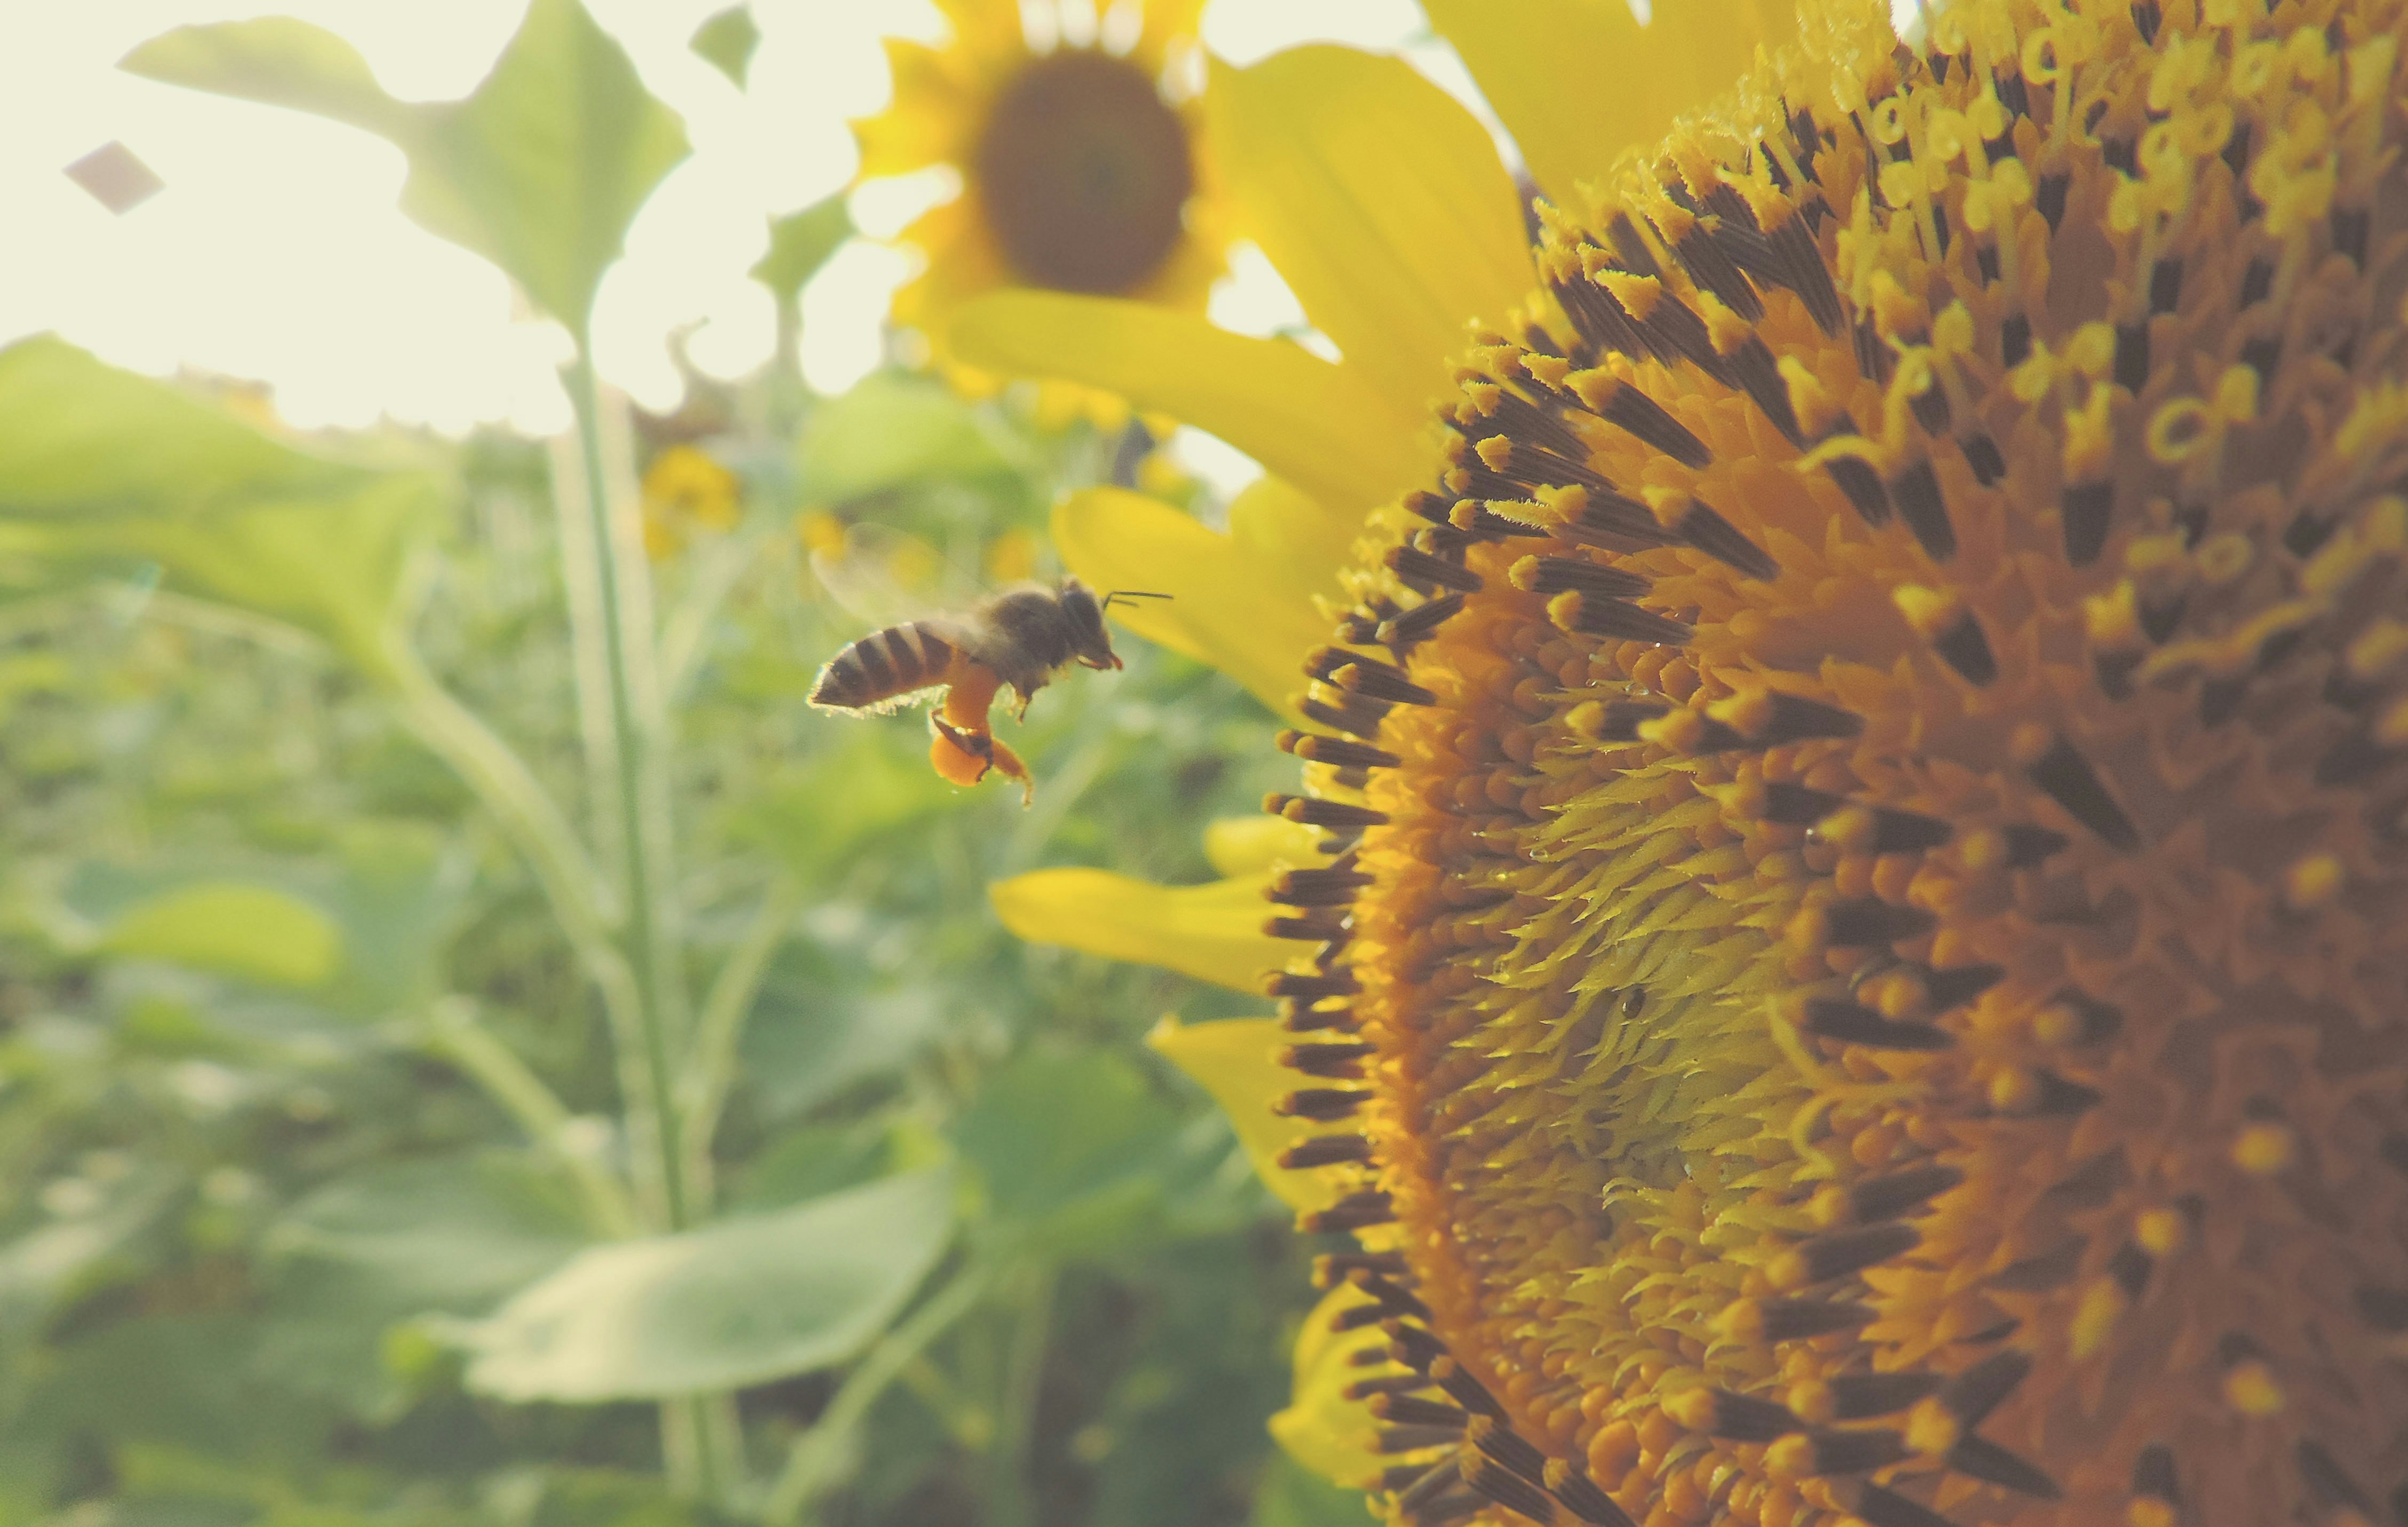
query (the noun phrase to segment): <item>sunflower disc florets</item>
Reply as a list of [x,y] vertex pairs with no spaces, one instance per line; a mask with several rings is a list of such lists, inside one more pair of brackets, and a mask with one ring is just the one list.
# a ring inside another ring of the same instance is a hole
[[1308,794],[1277,808],[1331,832],[1336,859],[1278,880],[1273,930],[1318,950],[1276,977],[1303,1080],[1283,1109],[1323,1126],[1297,1157],[1345,1179],[1308,1229],[1356,1232],[1365,1249],[1329,1263],[1392,1520],[1931,1526],[2408,1523],[2408,366],[2401,343],[2407,222],[2398,0],[1945,7],[1917,47],[1896,47],[1877,16],[1810,18],[1809,40],[1578,213],[1548,213],[1529,310],[1469,352],[1440,478],[1396,509],[1354,612],[1309,666]]

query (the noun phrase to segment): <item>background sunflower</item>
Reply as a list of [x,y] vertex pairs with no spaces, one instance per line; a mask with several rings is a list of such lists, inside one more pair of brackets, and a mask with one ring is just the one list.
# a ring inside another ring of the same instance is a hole
[[[951,341],[952,320],[963,305],[995,290],[1019,287],[1122,297],[1197,312],[1223,269],[1230,234],[1211,157],[1202,143],[1197,19],[1203,0],[1153,0],[1111,10],[1093,36],[1067,36],[1064,18],[1094,12],[1049,4],[1025,16],[1014,0],[942,0],[954,36],[941,48],[890,37],[886,43],[895,93],[887,110],[856,123],[863,180],[946,166],[961,177],[960,193],[924,214],[898,235],[926,264],[894,298],[893,319],[924,335],[935,363],[966,391],[992,391],[996,376],[962,363]],[[1093,394],[1081,401],[1110,414],[1110,402]]]

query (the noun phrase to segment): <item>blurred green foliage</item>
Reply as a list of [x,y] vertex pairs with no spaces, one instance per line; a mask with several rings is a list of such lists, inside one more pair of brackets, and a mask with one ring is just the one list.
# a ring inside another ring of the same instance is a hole
[[[805,552],[863,524],[926,555],[926,601],[1029,559],[1054,495],[1127,465],[1117,432],[1036,433],[1009,404],[968,405],[924,379],[883,371],[833,400],[803,394],[786,366],[632,422],[573,363],[579,441],[288,436],[208,394],[122,374],[53,339],[0,350],[0,1523],[681,1527],[700,1521],[1318,1526],[1361,1507],[1271,1455],[1262,1421],[1286,1397],[1286,1341],[1308,1296],[1299,1254],[1217,1114],[1136,1043],[1160,1012],[1225,1017],[1243,1000],[1174,977],[1017,944],[993,920],[988,883],[1046,863],[1197,881],[1203,822],[1245,811],[1280,776],[1258,703],[1195,663],[1140,648],[1124,674],[1066,679],[1012,735],[1041,788],[957,792],[930,774],[916,718],[838,719],[803,703],[818,664],[871,622],[828,597]],[[413,157],[412,214],[496,261],[574,331],[640,196],[681,150],[682,132],[573,0],[539,0],[494,76],[465,104],[408,107],[384,98],[340,39],[288,21],[184,30],[136,53],[150,74],[331,113],[394,136]],[[728,503],[704,516],[588,491],[693,449],[730,469]],[[792,327],[795,292],[847,233],[840,208],[784,222],[763,271]]]

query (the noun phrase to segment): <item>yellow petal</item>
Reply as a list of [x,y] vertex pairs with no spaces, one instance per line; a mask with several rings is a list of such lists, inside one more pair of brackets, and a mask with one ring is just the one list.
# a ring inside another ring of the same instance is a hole
[[1311,594],[1336,597],[1340,592],[1340,573],[1354,563],[1354,544],[1366,529],[1363,504],[1332,505],[1313,498],[1274,477],[1265,477],[1249,485],[1235,497],[1227,510],[1230,538],[1241,549],[1282,578]]
[[1172,50],[1182,45],[1195,45],[1197,30],[1205,0],[1147,0],[1142,7],[1142,23],[1140,35],[1129,54],[1152,72],[1158,72],[1168,64]]
[[925,260],[924,268],[896,293],[892,309],[896,323],[922,328],[940,349],[953,314],[961,304],[1006,284],[1009,279],[996,248],[986,233],[969,198],[958,197],[929,208],[898,235],[898,242],[919,249]]
[[[1656,0],[1651,24],[1641,28],[1624,0],[1425,0],[1432,26],[1452,43],[1513,136],[1540,186],[1559,204],[1579,210],[1578,186],[1602,178],[1625,150],[1657,143],[1678,112],[1726,93],[1761,44],[1776,44],[1796,33],[1795,13],[1786,0]],[[1611,61],[1610,78],[1600,74],[1599,61]]]
[[1260,932],[1269,910],[1263,899],[1264,877],[1231,878],[1195,887],[1166,887],[1096,869],[1060,868],[1028,873],[990,886],[990,898],[1006,928],[1026,941],[1058,945],[1121,960],[1161,966],[1201,979],[1249,992],[1261,991],[1262,973],[1283,965],[1294,954],[1294,947]]
[[1271,815],[1218,819],[1208,823],[1203,835],[1206,857],[1217,872],[1227,877],[1255,876],[1277,867],[1316,865],[1326,860],[1316,847],[1323,835],[1318,829]]
[[1375,1452],[1376,1431],[1363,1404],[1345,1398],[1343,1389],[1363,1374],[1351,1361],[1356,1349],[1385,1338],[1375,1327],[1340,1334],[1333,1326],[1340,1308],[1362,1302],[1361,1296],[1343,1285],[1324,1297],[1306,1319],[1296,1341],[1292,1405],[1271,1417],[1268,1429],[1281,1446],[1296,1462],[1336,1483],[1352,1488],[1368,1488],[1394,1460]]
[[1199,316],[1125,300],[1018,290],[988,295],[961,308],[950,328],[953,349],[968,363],[1015,376],[1063,378],[1107,389],[1143,409],[1162,412],[1208,431],[1254,457],[1269,470],[1326,504],[1359,507],[1390,500],[1427,473],[1418,413],[1399,410],[1353,371],[1326,363],[1287,341],[1249,338],[1214,328]]
[[1472,320],[1501,325],[1535,283],[1516,191],[1485,130],[1464,109],[1400,60],[1316,45],[1283,52],[1245,70],[1216,66],[1207,98],[1211,143],[1253,234],[1315,323],[1340,347],[1346,367],[1384,392],[1398,408],[1418,415],[1449,390],[1451,370]]
[[935,0],[953,32],[957,42],[969,55],[987,62],[992,68],[1027,56],[1027,47],[1019,8],[1011,0]]
[[884,111],[852,123],[861,156],[860,177],[866,178],[901,174],[963,157],[976,125],[975,82],[965,77],[957,56],[908,40],[891,37],[883,39],[893,83],[893,100]]
[[1148,498],[1117,489],[1093,489],[1075,495],[1055,507],[1051,533],[1067,566],[1091,587],[1104,591],[1130,589],[1167,593],[1172,597],[1113,607],[1114,621],[1153,641],[1226,672],[1283,718],[1297,721],[1291,699],[1306,687],[1300,665],[1309,649],[1330,639],[1332,622],[1313,607],[1312,593],[1336,594],[1335,562],[1323,562],[1309,581],[1291,558],[1263,552],[1258,540],[1213,532],[1188,514]]
[[1276,1062],[1276,1051],[1293,1038],[1272,1019],[1225,1020],[1186,1026],[1168,1016],[1148,1035],[1147,1043],[1208,1092],[1224,1111],[1258,1176],[1276,1196],[1300,1212],[1326,1207],[1340,1196],[1340,1188],[1326,1169],[1289,1170],[1276,1164],[1279,1154],[1298,1141],[1317,1135],[1346,1132],[1347,1126],[1321,1125],[1274,1115],[1272,1103],[1300,1086],[1298,1075]]

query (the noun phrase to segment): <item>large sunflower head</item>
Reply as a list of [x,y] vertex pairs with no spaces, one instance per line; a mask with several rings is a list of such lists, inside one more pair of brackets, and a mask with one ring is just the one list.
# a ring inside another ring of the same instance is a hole
[[[1327,1468],[1372,1483],[1391,1521],[2212,1527],[2408,1523],[2408,217],[2399,0],[2185,0],[2106,7],[1967,0],[1900,47],[1879,13],[1830,5],[1733,93],[1545,218],[1532,292],[1465,353],[1424,485],[1378,512],[1282,746],[1308,763],[1305,792],[1271,805],[1325,841],[1266,878],[1273,935],[1309,952],[1267,977],[1290,1077],[1271,1107],[1289,1134],[1263,1151],[1312,1232],[1357,1237],[1332,1258],[1283,1434]],[[1163,1040],[1229,1099],[1250,1090],[1203,1027]]]
[[954,36],[942,49],[890,38],[886,42],[895,92],[886,111],[855,123],[865,180],[946,165],[961,176],[961,194],[924,214],[899,235],[926,264],[894,301],[894,319],[924,335],[939,365],[971,391],[992,385],[992,378],[954,359],[947,336],[952,314],[963,302],[1007,286],[1123,297],[1197,310],[1223,267],[1227,236],[1199,142],[1196,21],[1202,0],[1148,0],[1110,9],[1096,37],[1068,41],[1058,23],[1033,39],[1017,0],[943,0]]

